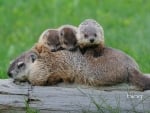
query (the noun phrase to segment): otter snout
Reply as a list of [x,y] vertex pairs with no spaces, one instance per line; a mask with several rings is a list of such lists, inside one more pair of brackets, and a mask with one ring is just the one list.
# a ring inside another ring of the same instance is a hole
[[93,37],[91,40],[90,38],[90,42],[93,43],[94,41]]
[[59,50],[65,50],[65,48],[61,47],[59,48],[57,49]]
[[7,74],[11,79],[13,77],[13,73],[10,71],[8,71]]
[[50,50],[52,51],[50,52],[54,52],[58,51],[54,48]]

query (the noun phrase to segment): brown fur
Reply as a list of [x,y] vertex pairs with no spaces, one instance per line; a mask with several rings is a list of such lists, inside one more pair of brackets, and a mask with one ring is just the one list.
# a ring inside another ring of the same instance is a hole
[[42,33],[42,34],[39,39],[39,42],[44,44],[53,52],[55,52],[62,49],[61,46],[59,38],[59,33],[57,29],[48,29],[46,30]]
[[104,44],[102,43],[98,44],[100,45],[87,46],[83,46],[85,47],[80,46],[79,48],[82,54],[84,55],[88,49],[92,49],[93,51],[93,57],[98,57],[103,55],[104,49]]
[[70,25],[64,25],[60,27],[59,30],[59,35],[61,43],[61,45],[63,48],[64,49],[71,51],[75,51],[77,47],[76,31],[78,29],[74,26]]
[[[142,90],[146,90],[150,89],[150,78],[147,77],[142,74],[139,70],[137,63],[130,57],[124,53],[118,50],[110,48],[104,48],[104,52],[102,56],[100,57],[95,58],[91,55],[94,51],[92,49],[88,49],[84,56],[80,53],[80,51],[73,52],[65,51],[51,52],[45,46],[41,44],[38,44],[33,47],[31,51],[33,51],[38,55],[36,60],[30,64],[27,65],[25,71],[23,72],[26,72],[26,77],[31,84],[36,85],[51,85],[56,84],[62,82],[76,83],[90,85],[95,86],[112,85],[124,82],[128,82],[138,87]],[[22,74],[21,73],[16,75],[12,77],[15,79]],[[11,67],[10,65],[10,69],[12,69]]]

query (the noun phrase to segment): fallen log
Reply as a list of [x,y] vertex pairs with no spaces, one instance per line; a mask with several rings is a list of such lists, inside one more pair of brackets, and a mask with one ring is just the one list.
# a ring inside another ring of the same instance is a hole
[[129,85],[125,84],[116,86],[95,88],[85,86],[73,85],[65,85],[61,84],[58,86],[42,86],[44,87],[38,86],[31,86],[28,84],[17,85],[13,83],[11,79],[0,79],[0,113],[29,113],[32,109],[32,113],[79,113],[104,112],[111,113],[117,111],[120,113],[132,112],[141,113],[149,113],[150,111],[150,90],[142,92],[133,90],[134,88],[133,86],[132,89]]

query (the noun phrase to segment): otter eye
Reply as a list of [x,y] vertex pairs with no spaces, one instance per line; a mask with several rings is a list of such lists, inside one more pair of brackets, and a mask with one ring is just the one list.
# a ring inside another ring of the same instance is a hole
[[94,37],[97,37],[97,34],[95,32]]
[[62,37],[64,35],[64,31],[63,30],[60,34]]
[[84,37],[87,38],[89,36],[86,34],[84,34]]
[[32,63],[34,63],[34,62],[37,58],[37,56],[33,54],[30,56],[31,58]]
[[74,40],[73,45],[76,45],[78,43],[75,41]]
[[46,42],[48,46],[51,46],[53,44],[49,41]]
[[63,33],[61,33],[61,36],[63,36]]
[[25,65],[24,62],[18,62],[17,66],[18,68],[19,69]]
[[47,45],[50,45],[49,41],[48,43],[47,41]]

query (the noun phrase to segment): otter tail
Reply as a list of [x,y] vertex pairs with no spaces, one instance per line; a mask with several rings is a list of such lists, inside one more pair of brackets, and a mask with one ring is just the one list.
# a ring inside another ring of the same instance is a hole
[[132,68],[128,69],[128,79],[130,83],[138,87],[142,90],[144,91],[145,90],[150,90],[150,77],[144,75],[139,71],[136,69],[133,68],[131,69]]

